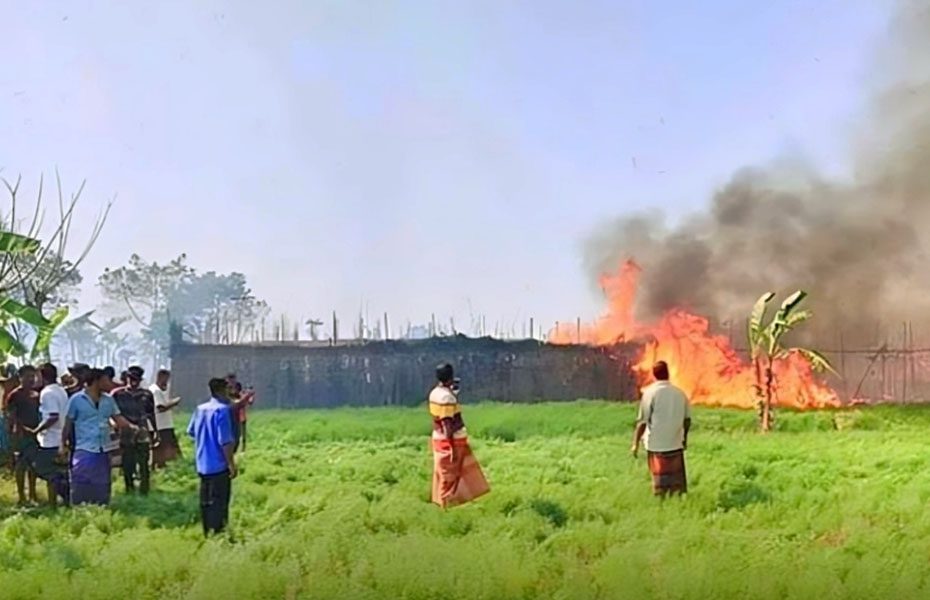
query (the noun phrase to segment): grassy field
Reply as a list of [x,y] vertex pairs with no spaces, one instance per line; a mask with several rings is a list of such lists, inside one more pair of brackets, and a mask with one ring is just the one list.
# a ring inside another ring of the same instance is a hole
[[627,455],[634,414],[631,406],[583,402],[564,405],[517,406],[488,404],[468,407],[466,415],[475,450],[491,482],[493,493],[476,503],[444,513],[427,502],[431,464],[427,446],[428,419],[423,409],[374,409],[309,412],[256,412],[250,422],[251,445],[234,488],[232,539],[203,540],[197,518],[196,480],[187,462],[159,475],[151,497],[124,497],[118,484],[112,510],[16,511],[11,480],[0,481],[0,597],[6,600],[25,598],[406,598],[455,600],[530,598],[701,598],[930,598],[930,457],[930,409],[880,408],[833,413],[779,414],[779,433],[757,435],[751,413],[697,409],[689,457],[691,492],[686,499],[661,502],[652,498],[645,464]]

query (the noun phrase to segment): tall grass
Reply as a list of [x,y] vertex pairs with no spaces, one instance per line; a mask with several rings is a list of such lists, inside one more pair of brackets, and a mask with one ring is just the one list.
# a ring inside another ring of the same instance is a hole
[[757,435],[753,413],[698,409],[689,453],[690,495],[663,502],[652,499],[646,465],[627,456],[635,410],[625,405],[581,401],[573,404],[519,406],[487,404],[467,407],[466,417],[474,448],[492,484],[492,493],[476,503],[444,513],[427,502],[431,464],[427,445],[428,421],[423,410],[385,408],[302,412],[255,412],[250,421],[250,446],[234,490],[231,535],[204,542],[198,522],[197,481],[187,460],[158,475],[150,498],[124,497],[117,481],[113,508],[20,512],[13,508],[13,482],[0,481],[0,598],[246,598],[420,598],[424,599],[583,598],[930,598],[928,559],[930,480],[926,440],[930,411],[914,407],[779,415],[780,433]]

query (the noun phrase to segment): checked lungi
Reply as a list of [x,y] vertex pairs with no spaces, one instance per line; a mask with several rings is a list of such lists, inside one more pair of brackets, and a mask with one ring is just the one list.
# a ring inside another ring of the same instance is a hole
[[662,452],[648,452],[648,463],[653,481],[653,491],[656,496],[663,496],[674,494],[683,494],[687,492],[687,481],[684,452],[683,450]]

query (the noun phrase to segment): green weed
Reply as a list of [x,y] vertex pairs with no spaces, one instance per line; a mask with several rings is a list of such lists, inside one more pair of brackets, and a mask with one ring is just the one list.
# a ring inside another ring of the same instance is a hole
[[428,502],[432,463],[428,443],[430,424],[424,407],[255,412],[250,421],[248,453],[241,458],[242,474],[234,483],[230,535],[205,541],[200,533],[197,482],[189,458],[156,475],[154,490],[148,498],[124,496],[116,476],[111,509],[17,510],[12,480],[0,478],[0,598],[16,600],[38,598],[133,599],[331,599],[575,599],[658,598],[672,600],[751,598],[930,598],[926,567],[930,493],[929,408],[914,406],[800,413],[778,411],[776,433],[758,435],[753,412],[697,409],[688,455],[689,495],[661,502],[652,496],[645,459],[633,460],[627,452],[636,411],[631,405],[602,402],[531,405],[482,404],[465,407],[474,451],[491,483],[492,493],[474,503],[444,512]]

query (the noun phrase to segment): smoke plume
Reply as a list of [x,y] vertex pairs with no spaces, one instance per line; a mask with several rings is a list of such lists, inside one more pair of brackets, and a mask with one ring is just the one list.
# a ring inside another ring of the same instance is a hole
[[639,318],[653,318],[673,307],[687,308],[721,322],[731,319],[743,321],[756,298],[767,290],[786,294],[800,288],[811,293],[809,304],[816,312],[810,331],[820,344],[831,344],[840,329],[852,343],[875,344],[900,329],[903,320],[930,326],[930,72],[930,1],[903,3],[891,24],[889,39],[876,58],[878,86],[851,157],[854,175],[844,181],[831,181],[808,166],[791,162],[739,170],[713,196],[706,210],[672,227],[665,226],[660,215],[651,214],[620,218],[596,231],[585,244],[585,264],[593,276],[615,270],[620,261],[633,256],[644,269],[637,305]]

